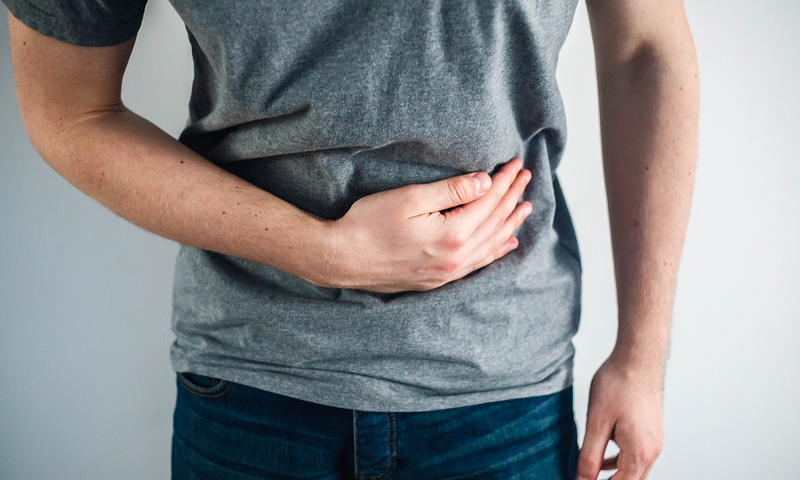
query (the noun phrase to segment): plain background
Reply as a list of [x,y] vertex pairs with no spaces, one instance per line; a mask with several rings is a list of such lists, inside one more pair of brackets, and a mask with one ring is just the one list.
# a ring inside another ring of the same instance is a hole
[[[800,56],[799,1],[704,0],[686,3],[699,57],[701,89],[700,142],[694,202],[678,279],[664,404],[665,446],[650,479],[798,479],[796,461],[800,452],[800,349],[800,214],[800,160]],[[175,378],[169,363],[171,291],[177,245],[129,224],[71,186],[48,167],[31,147],[18,117],[4,9],[0,23],[0,479],[168,479]],[[581,2],[559,63],[559,80],[568,115],[568,146],[559,171],[578,234],[584,264],[582,325],[576,339],[576,417],[583,437],[589,383],[594,372],[612,349],[616,331],[615,290],[601,158],[593,53],[585,5]],[[127,106],[176,137],[185,125],[192,68],[189,46],[182,22],[166,0],[151,0],[125,79],[123,98]]]

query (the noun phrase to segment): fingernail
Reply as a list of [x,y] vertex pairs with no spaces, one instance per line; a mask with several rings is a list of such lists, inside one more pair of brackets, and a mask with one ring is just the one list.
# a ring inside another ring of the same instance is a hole
[[523,212],[524,216],[528,216],[532,211],[532,206],[528,205],[523,208]]
[[488,175],[479,175],[480,172],[473,175],[473,181],[475,182],[476,186],[478,192],[482,192],[487,191],[491,183],[491,181]]

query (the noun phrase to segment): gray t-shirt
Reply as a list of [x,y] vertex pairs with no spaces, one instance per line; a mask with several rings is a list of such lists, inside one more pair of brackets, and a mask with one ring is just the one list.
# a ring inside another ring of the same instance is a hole
[[[358,198],[381,191],[482,170],[490,174],[515,156],[534,174],[521,199],[532,202],[533,212],[516,232],[519,248],[473,273],[431,291],[385,294],[356,289],[322,288],[278,269],[243,259],[182,245],[176,263],[172,324],[176,339],[169,354],[175,371],[191,371],[330,406],[371,411],[425,411],[553,393],[572,385],[573,336],[580,317],[581,263],[571,218],[555,172],[565,145],[565,116],[555,77],[558,54],[572,22],[577,0],[314,0],[292,1],[170,0],[187,27],[195,68],[188,123],[179,140],[212,162],[301,209],[327,219],[341,218]],[[114,45],[133,37],[140,25],[146,0],[3,0],[16,17],[39,32],[73,44],[92,46]]]

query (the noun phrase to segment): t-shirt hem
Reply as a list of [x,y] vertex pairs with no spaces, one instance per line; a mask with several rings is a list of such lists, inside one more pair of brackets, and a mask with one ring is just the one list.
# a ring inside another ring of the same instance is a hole
[[535,383],[484,391],[446,395],[432,395],[402,400],[379,398],[379,395],[370,395],[363,391],[352,393],[358,386],[339,383],[326,383],[301,377],[294,377],[272,372],[256,372],[236,370],[226,367],[222,367],[173,359],[171,364],[175,372],[191,372],[225,380],[304,401],[342,409],[379,412],[419,412],[463,407],[487,403],[553,394],[569,388],[573,383],[571,361],[563,362],[557,369],[544,379]]
[[112,26],[107,25],[87,24],[84,30],[92,32],[92,36],[82,36],[75,33],[72,25],[68,25],[65,19],[44,10],[25,0],[2,0],[14,17],[30,28],[42,34],[60,41],[79,46],[96,47],[111,46],[123,43],[137,35],[142,23],[144,14],[144,8],[130,18]]

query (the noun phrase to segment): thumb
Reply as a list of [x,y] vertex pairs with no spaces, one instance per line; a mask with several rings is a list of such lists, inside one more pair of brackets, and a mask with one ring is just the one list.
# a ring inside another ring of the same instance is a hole
[[415,203],[412,208],[415,215],[444,210],[464,204],[480,198],[491,186],[491,178],[486,172],[477,172],[469,174],[447,178],[442,180],[426,184],[416,185],[419,194]]
[[603,462],[606,447],[611,436],[613,428],[610,427],[604,428],[604,425],[593,422],[587,420],[587,429],[578,460],[578,470],[576,480],[596,480],[597,476],[600,472]]

